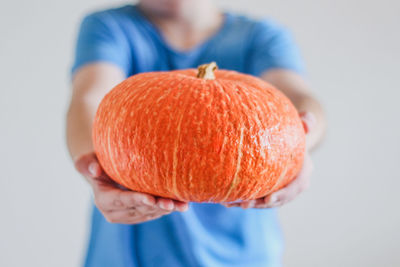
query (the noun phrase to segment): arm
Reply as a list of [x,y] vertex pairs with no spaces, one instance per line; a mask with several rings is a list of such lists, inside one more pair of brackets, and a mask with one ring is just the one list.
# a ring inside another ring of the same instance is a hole
[[106,63],[96,63],[83,66],[76,73],[73,78],[73,88],[71,100],[66,119],[67,127],[67,144],[71,157],[75,164],[76,169],[84,176],[91,186],[93,190],[95,203],[104,216],[109,222],[130,224],[139,223],[157,218],[176,210],[181,211],[185,211],[188,207],[187,203],[161,198],[157,198],[147,194],[125,190],[111,180],[102,169],[94,153],[91,136],[92,130],[92,124],[97,108],[105,94],[118,83],[124,79],[124,74],[117,66]]
[[105,63],[96,63],[87,65],[78,70],[76,74],[74,75],[72,83],[73,86],[71,99],[69,109],[67,115],[67,144],[72,159],[76,160],[78,156],[88,153],[93,151],[92,141],[91,137],[92,125],[97,108],[101,101],[108,91],[124,79],[124,74],[118,67]]

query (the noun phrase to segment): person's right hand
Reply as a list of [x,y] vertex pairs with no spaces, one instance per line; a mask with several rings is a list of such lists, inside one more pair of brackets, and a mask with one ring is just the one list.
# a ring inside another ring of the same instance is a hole
[[175,211],[186,211],[188,208],[188,203],[164,198],[157,197],[147,194],[128,190],[111,180],[102,169],[94,153],[91,153],[80,156],[75,162],[75,167],[89,182],[93,190],[95,204],[107,221],[111,223],[130,224],[136,224],[155,219]]

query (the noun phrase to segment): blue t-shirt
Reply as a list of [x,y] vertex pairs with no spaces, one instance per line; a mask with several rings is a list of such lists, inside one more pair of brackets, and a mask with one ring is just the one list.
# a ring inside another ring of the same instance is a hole
[[[283,241],[275,209],[255,209],[227,208],[218,204],[209,204],[191,203],[188,211],[184,213],[175,212],[159,219],[136,225],[109,224],[97,209],[93,207],[91,235],[85,265],[89,267],[151,267],[190,267],[195,266],[218,267],[222,266],[237,267],[273,267],[280,266],[283,249]],[[258,76],[269,69],[280,68],[301,72],[302,66],[298,51],[288,31],[281,26],[268,20],[256,20],[226,12],[223,25],[211,38],[189,51],[178,51],[167,44],[157,28],[147,20],[133,4],[121,7],[93,13],[85,17],[80,28],[72,73],[85,64],[96,62],[108,62],[119,66],[127,77],[141,72],[191,68],[195,68],[201,64],[216,61],[220,69],[234,70]]]

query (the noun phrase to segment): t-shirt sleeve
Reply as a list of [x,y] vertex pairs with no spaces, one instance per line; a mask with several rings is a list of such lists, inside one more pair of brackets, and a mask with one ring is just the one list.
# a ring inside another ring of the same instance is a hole
[[302,61],[299,50],[290,32],[282,26],[267,20],[256,22],[251,40],[249,62],[249,72],[254,75],[259,76],[267,70],[277,68],[291,70],[303,75],[304,70]]
[[106,62],[115,64],[119,67],[128,75],[130,67],[129,56],[129,48],[123,32],[111,15],[103,12],[104,13],[94,13],[87,16],[82,20],[79,31],[76,44],[74,62],[71,70],[71,74],[75,73],[77,69],[86,64],[96,62]]

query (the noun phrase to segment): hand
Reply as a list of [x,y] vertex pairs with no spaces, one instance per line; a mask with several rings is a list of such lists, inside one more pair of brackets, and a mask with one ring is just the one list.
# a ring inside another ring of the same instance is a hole
[[119,185],[109,178],[102,169],[94,153],[91,153],[80,156],[75,162],[75,167],[89,182],[93,190],[95,204],[109,223],[132,224],[140,223],[158,218],[164,215],[169,214],[174,211],[186,211],[188,208],[188,203],[164,198],[157,197],[147,194],[138,192],[130,191]]
[[[310,156],[307,150],[304,160],[302,168],[300,172],[294,180],[283,188],[273,193],[261,198],[254,200],[243,201],[239,203],[224,204],[224,206],[229,207],[240,207],[245,209],[250,208],[272,208],[284,205],[294,199],[302,192],[308,188],[310,183],[310,178],[313,168],[313,164]],[[306,134],[308,134],[316,122],[315,117],[312,113],[306,112],[302,112],[300,116],[302,120],[304,129]]]
[[225,204],[223,206],[230,207],[240,207],[245,209],[250,208],[272,208],[284,205],[294,199],[302,192],[308,188],[310,181],[310,176],[313,168],[311,159],[307,152],[305,157],[302,169],[296,178],[290,183],[285,187],[265,197],[254,200],[243,201],[239,203]]

